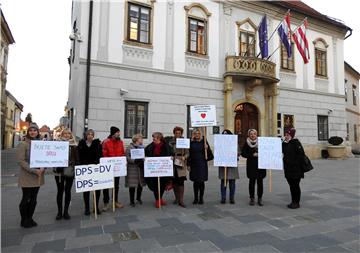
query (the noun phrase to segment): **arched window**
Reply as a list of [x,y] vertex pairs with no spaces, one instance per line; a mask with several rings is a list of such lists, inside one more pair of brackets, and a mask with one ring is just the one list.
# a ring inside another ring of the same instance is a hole
[[327,50],[328,44],[321,38],[319,38],[312,42],[314,43],[315,48],[315,72],[317,76],[326,77],[327,77]]
[[256,34],[257,28],[255,24],[248,18],[242,21],[236,22],[238,27],[239,41],[239,55],[242,56],[251,57],[255,57],[256,55]]
[[211,15],[211,14],[206,7],[198,3],[194,3],[184,7],[186,12],[187,28],[187,52],[203,55],[207,55],[208,39],[208,19]]

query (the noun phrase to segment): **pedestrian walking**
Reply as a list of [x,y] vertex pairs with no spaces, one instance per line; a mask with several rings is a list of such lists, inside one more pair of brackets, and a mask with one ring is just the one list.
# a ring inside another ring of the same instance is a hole
[[[85,138],[80,141],[78,145],[79,161],[81,165],[98,164],[100,163],[100,159],[102,156],[102,148],[101,143],[99,139],[94,139],[95,135],[94,130],[90,129],[85,132]],[[83,192],[83,196],[85,208],[84,214],[88,216],[90,213],[90,192]],[[99,209],[99,201],[101,190],[96,190],[95,197],[96,195],[96,200],[97,214],[101,214],[101,211]]]
[[[225,204],[226,202],[226,194],[227,184],[229,187],[229,194],[230,204],[235,204],[235,200],[234,198],[236,185],[235,184],[236,179],[239,179],[239,176],[238,167],[226,167],[226,185],[225,182],[225,167],[219,167],[218,172],[218,176],[221,181],[220,189],[221,191],[221,204]],[[224,134],[233,134],[230,130],[226,129],[221,133]]]
[[21,226],[25,228],[30,228],[38,224],[33,220],[33,216],[37,203],[37,195],[39,191],[40,186],[44,184],[44,168],[30,168],[30,156],[31,140],[40,140],[39,128],[36,123],[32,122],[29,126],[25,138],[25,140],[18,145],[16,153],[16,158],[19,165],[20,169],[18,180],[18,184],[22,189],[22,198],[19,207],[21,218]]
[[257,184],[257,190],[258,202],[257,202],[259,206],[263,206],[262,198],[263,194],[263,180],[266,176],[266,169],[258,169],[258,144],[257,131],[254,129],[248,129],[248,137],[242,150],[241,156],[247,158],[246,165],[246,170],[247,176],[249,180],[249,190],[250,200],[249,205],[255,205],[255,184]]

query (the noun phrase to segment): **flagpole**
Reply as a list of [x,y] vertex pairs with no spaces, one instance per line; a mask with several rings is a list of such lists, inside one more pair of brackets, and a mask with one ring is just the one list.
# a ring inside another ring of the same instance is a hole
[[273,32],[268,40],[268,43],[274,35],[284,19],[288,14],[289,12],[290,14],[290,9],[288,9],[288,10],[279,23]]

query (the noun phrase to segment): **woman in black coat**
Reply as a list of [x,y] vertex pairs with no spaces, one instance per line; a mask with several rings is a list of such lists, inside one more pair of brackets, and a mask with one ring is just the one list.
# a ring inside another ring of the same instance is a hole
[[282,145],[283,157],[284,169],[285,177],[290,187],[292,202],[286,206],[291,209],[295,209],[300,208],[300,201],[301,193],[300,184],[301,178],[304,178],[304,173],[301,168],[302,163],[301,160],[304,156],[304,151],[302,146],[299,140],[294,138],[296,130],[292,128],[285,131],[285,139]]
[[[194,199],[193,204],[202,204],[204,203],[203,199],[205,187],[205,183],[208,179],[208,161],[213,160],[213,154],[208,144],[204,145],[204,140],[201,136],[200,130],[196,129],[193,132],[195,138],[191,141],[190,146],[188,163],[190,167],[190,180],[193,181]],[[205,148],[207,152],[207,161],[205,158]],[[199,194],[200,191],[200,196]]]
[[[162,157],[171,156],[172,154],[170,146],[166,143],[164,139],[163,134],[159,132],[156,132],[152,134],[153,140],[153,142],[148,145],[145,149],[145,156],[148,157]],[[159,200],[158,185],[158,178],[156,177],[146,177],[145,180],[147,185],[151,191],[153,191],[156,202],[155,203],[155,207],[158,208],[162,205],[166,205],[166,202],[162,199],[163,193],[164,195],[165,188],[170,179],[169,177],[160,177],[160,198]]]
[[[90,129],[86,131],[85,136],[86,139],[82,139],[79,143],[78,145],[78,149],[80,164],[82,165],[95,164],[99,164],[100,160],[102,156],[102,148],[101,143],[99,139],[94,139],[95,134],[93,130],[91,129]],[[89,205],[90,192],[83,192],[83,196],[85,207],[85,209],[84,214],[88,216],[89,214],[90,216],[90,203]],[[96,190],[96,198],[97,214],[101,214],[100,210],[99,209],[99,201],[101,190]]]
[[266,169],[258,169],[258,146],[257,131],[254,129],[248,129],[248,137],[246,142],[242,150],[241,156],[247,158],[246,165],[247,176],[249,179],[249,190],[250,200],[249,205],[255,205],[255,184],[257,181],[257,185],[258,205],[263,206],[262,200],[263,190],[263,180],[266,176]]

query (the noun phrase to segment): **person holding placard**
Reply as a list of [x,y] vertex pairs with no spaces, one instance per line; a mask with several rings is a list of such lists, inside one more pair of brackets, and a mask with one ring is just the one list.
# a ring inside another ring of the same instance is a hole
[[137,193],[136,197],[137,203],[142,204],[141,193],[142,195],[143,186],[145,186],[144,171],[144,158],[140,159],[132,159],[131,154],[131,150],[138,149],[144,149],[143,142],[143,137],[141,134],[137,134],[132,137],[132,142],[126,150],[127,164],[127,175],[125,178],[125,186],[129,188],[130,206],[135,207],[135,189],[137,189]]
[[[114,126],[113,125],[110,129],[110,134],[107,139],[104,140],[102,144],[102,149],[103,157],[114,157],[125,156],[125,151],[124,144],[120,137],[120,129]],[[115,196],[112,197],[115,198],[115,207],[118,208],[122,208],[125,206],[120,202],[118,200],[119,183],[120,177],[114,177]],[[110,207],[109,202],[110,200],[109,189],[104,189],[103,192],[103,198],[104,204],[103,211],[107,211]]]
[[[230,202],[231,204],[235,204],[234,196],[235,194],[235,180],[240,178],[239,177],[238,167],[225,167],[219,167],[219,174],[218,176],[221,181],[221,187],[220,185],[221,191],[221,204],[225,204],[226,202],[226,186],[229,185],[230,197]],[[230,130],[226,129],[221,133],[223,134],[227,134],[231,135],[233,134]],[[225,178],[227,182],[226,183],[225,185]]]
[[[152,134],[153,142],[148,145],[145,149],[145,156],[148,157],[164,157],[171,156],[171,148],[165,141],[162,133],[158,132],[155,132]],[[155,199],[155,207],[159,209],[161,205],[162,206],[166,205],[166,202],[162,199],[163,193],[164,195],[165,188],[170,179],[169,177],[160,177],[160,192],[159,194],[158,187],[158,177],[146,177],[145,180],[147,185],[151,191],[153,191]]]
[[[67,220],[71,218],[68,211],[70,205],[71,197],[71,190],[73,183],[75,174],[74,173],[74,166],[79,165],[79,159],[78,155],[77,144],[75,138],[70,130],[66,128],[64,128],[61,133],[60,137],[62,141],[69,141],[69,152],[68,167],[62,168],[64,167],[56,168],[54,169],[55,179],[57,187],[57,202],[58,212],[55,220],[59,220],[63,218]],[[63,205],[63,196],[65,192],[65,199],[64,210],[62,209]]]
[[291,209],[295,209],[300,208],[300,201],[301,193],[300,184],[301,178],[304,178],[304,173],[301,168],[302,163],[301,160],[304,156],[304,151],[302,146],[299,140],[294,138],[296,131],[293,127],[285,131],[285,138],[282,144],[283,158],[284,169],[285,177],[290,187],[291,196],[292,202],[286,206]]
[[33,220],[33,216],[37,202],[37,196],[40,188],[44,183],[44,176],[45,168],[30,168],[30,149],[32,140],[40,140],[39,128],[36,123],[30,123],[30,124],[25,137],[25,141],[21,142],[17,147],[16,156],[17,161],[20,167],[20,170],[18,180],[18,184],[22,189],[22,198],[19,207],[21,218],[21,226],[25,228],[30,228],[38,224]]
[[[199,129],[196,129],[193,131],[194,135],[194,139],[191,141],[190,146],[188,164],[190,167],[190,179],[193,183],[194,199],[193,204],[204,204],[204,199],[203,199],[205,188],[205,183],[208,179],[208,161],[215,159],[208,143],[206,141],[206,145],[204,145],[204,141],[202,137],[201,138],[201,133]],[[207,160],[205,157],[205,149],[207,153]]]
[[255,183],[257,183],[257,187],[258,205],[263,206],[262,198],[263,194],[263,180],[266,176],[266,169],[258,169],[258,146],[257,131],[254,129],[248,129],[248,137],[242,150],[241,155],[247,159],[246,164],[246,168],[247,176],[249,180],[249,190],[250,200],[249,205],[255,205]]
[[183,138],[183,128],[176,126],[173,130],[174,137],[169,141],[169,145],[171,146],[173,154],[174,160],[174,169],[173,188],[175,197],[174,204],[178,204],[180,206],[185,208],[184,199],[184,181],[186,180],[187,170],[187,159],[189,155],[189,150],[182,148],[176,148],[176,139]]
[[[80,141],[78,147],[79,156],[80,164],[81,165],[99,164],[100,160],[102,156],[102,148],[101,143],[99,139],[94,139],[95,135],[94,130],[90,129],[85,132],[85,138]],[[84,214],[88,216],[90,213],[90,193],[89,191],[83,192],[83,196],[85,208]],[[96,202],[97,214],[101,214],[99,207],[99,201],[101,190],[96,190],[95,197],[96,195]]]

